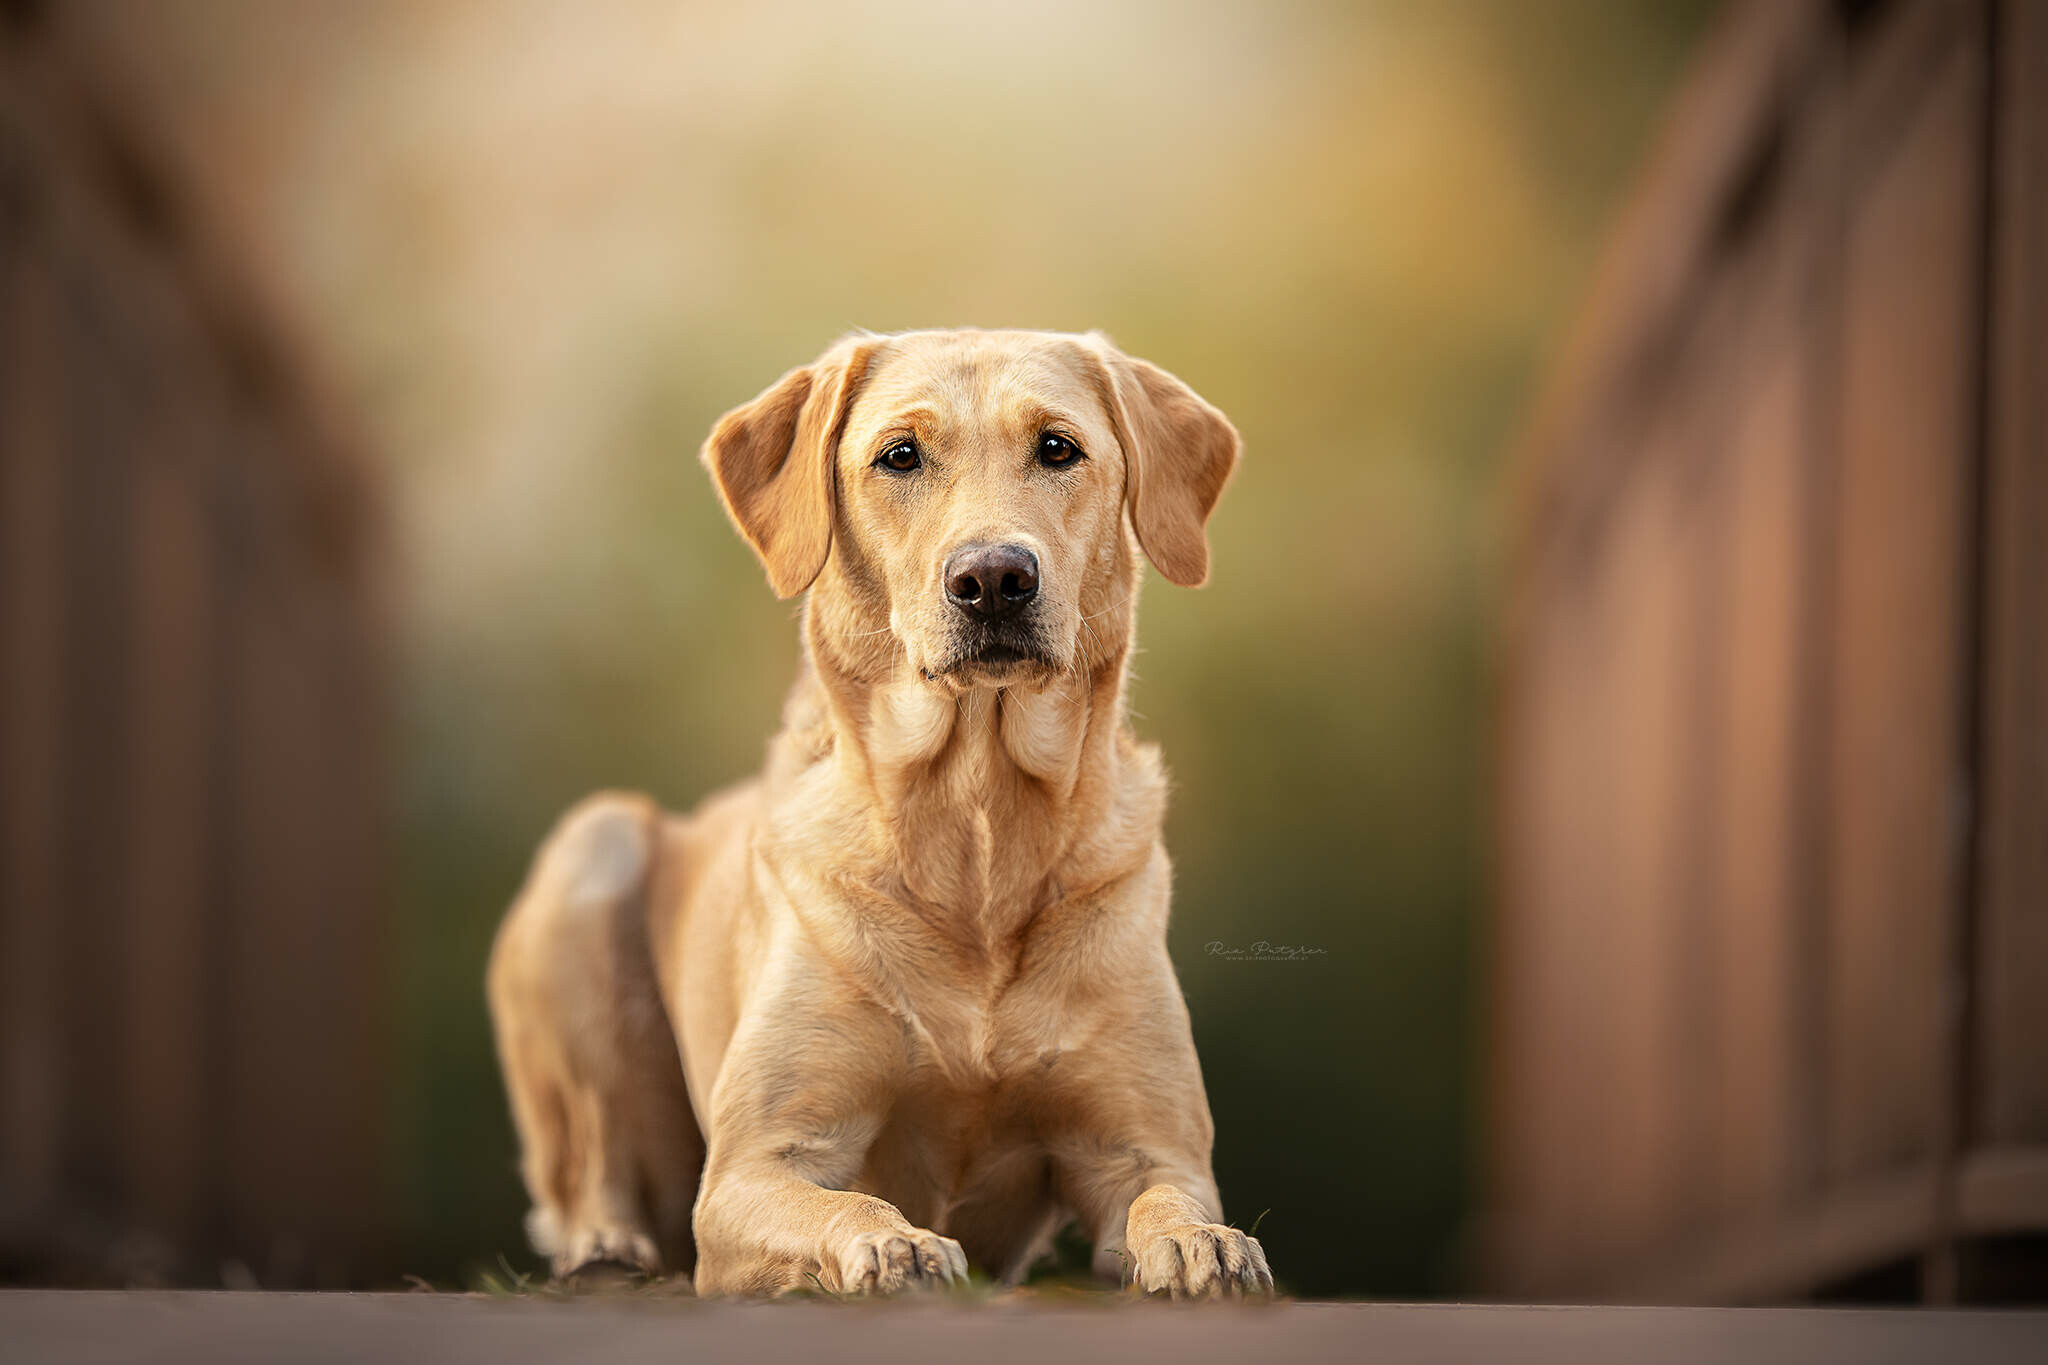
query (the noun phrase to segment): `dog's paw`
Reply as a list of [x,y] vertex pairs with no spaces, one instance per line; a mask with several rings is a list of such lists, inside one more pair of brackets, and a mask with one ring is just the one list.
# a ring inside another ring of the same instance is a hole
[[1167,1228],[1127,1250],[1129,1280],[1144,1293],[1197,1298],[1232,1297],[1273,1293],[1273,1280],[1260,1242],[1241,1231],[1221,1224],[1189,1223]]
[[552,1258],[553,1273],[559,1281],[604,1279],[608,1269],[615,1278],[618,1274],[655,1276],[662,1271],[660,1254],[651,1239],[639,1233],[624,1229],[588,1227],[575,1230],[562,1239]]
[[901,1232],[887,1231],[864,1233],[851,1238],[840,1251],[835,1265],[838,1292],[854,1294],[892,1293],[910,1289],[966,1283],[967,1262],[959,1242],[928,1231],[913,1229]]

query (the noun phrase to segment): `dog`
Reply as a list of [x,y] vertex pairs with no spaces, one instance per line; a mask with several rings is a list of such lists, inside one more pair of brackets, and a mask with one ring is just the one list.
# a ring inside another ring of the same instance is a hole
[[1019,1283],[1064,1226],[1079,1221],[1099,1275],[1173,1298],[1270,1294],[1274,1283],[1260,1242],[1225,1223],[1211,1164],[1213,1127],[1185,1006],[1166,947],[1170,865],[1160,838],[1166,786],[1158,750],[1132,736],[1124,695],[1144,555],[1173,584],[1199,586],[1209,574],[1206,523],[1241,455],[1235,427],[1183,382],[1093,333],[938,331],[849,336],[718,421],[702,452],[727,511],[782,599],[801,594],[804,661],[762,775],[677,818],[639,794],[600,793],[564,815],[542,846],[493,946],[487,993],[532,1203],[528,1231],[561,1277],[606,1261],[647,1273],[689,1273],[699,1294],[882,1293],[963,1281],[971,1264],[1003,1284]]

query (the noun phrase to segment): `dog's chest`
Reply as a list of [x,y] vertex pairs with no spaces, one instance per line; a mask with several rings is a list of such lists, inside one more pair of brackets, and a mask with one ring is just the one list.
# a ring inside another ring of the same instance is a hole
[[1054,1231],[1062,1208],[1053,1160],[1054,1146],[1082,1103],[1072,1091],[1093,1069],[1103,1042],[1093,1026],[1100,989],[1078,967],[1066,920],[1057,907],[1037,917],[1033,930],[1008,959],[958,959],[955,970],[900,977],[897,1001],[912,1018],[913,1057],[863,1163],[861,1187],[897,1205],[911,1221],[959,1239],[974,1262],[1001,1275],[1020,1268]]
[[1019,1269],[1050,1231],[1058,1206],[1048,1145],[1040,1124],[1045,1092],[1037,1077],[1014,1072],[986,1074],[986,1080],[965,1082],[934,1067],[918,1068],[895,1102],[864,1163],[862,1187],[894,1203],[912,1221],[960,1240],[973,1261],[1000,1276]]

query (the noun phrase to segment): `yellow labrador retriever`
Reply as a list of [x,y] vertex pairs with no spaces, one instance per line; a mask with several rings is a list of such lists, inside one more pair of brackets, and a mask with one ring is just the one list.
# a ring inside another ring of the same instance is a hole
[[1270,1291],[1260,1243],[1224,1223],[1211,1167],[1213,1125],[1166,939],[1170,868],[1160,835],[1166,785],[1156,749],[1133,738],[1124,703],[1142,551],[1175,584],[1200,585],[1209,570],[1205,523],[1239,457],[1233,426],[1178,379],[1092,335],[959,331],[849,337],[718,422],[703,452],[728,510],[782,598],[804,592],[805,663],[762,775],[677,818],[639,795],[599,794],[573,809],[549,836],[499,934],[489,972],[489,1001],[523,1154],[534,1242],[561,1275],[598,1261],[694,1273],[700,1294],[889,1291],[962,1279],[971,1263],[1014,1283],[1073,1218],[1093,1240],[1096,1271],[1179,1297]]

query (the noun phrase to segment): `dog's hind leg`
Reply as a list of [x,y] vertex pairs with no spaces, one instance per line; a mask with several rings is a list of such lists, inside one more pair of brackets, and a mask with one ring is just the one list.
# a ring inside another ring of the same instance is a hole
[[689,1273],[695,1260],[689,1221],[704,1151],[647,943],[647,891],[660,845],[661,811],[638,795],[606,794],[587,799],[565,815],[543,845],[496,938],[487,978],[491,1016],[522,1152],[522,1172],[533,1203],[528,1233],[560,1277],[606,1261],[648,1272]]

